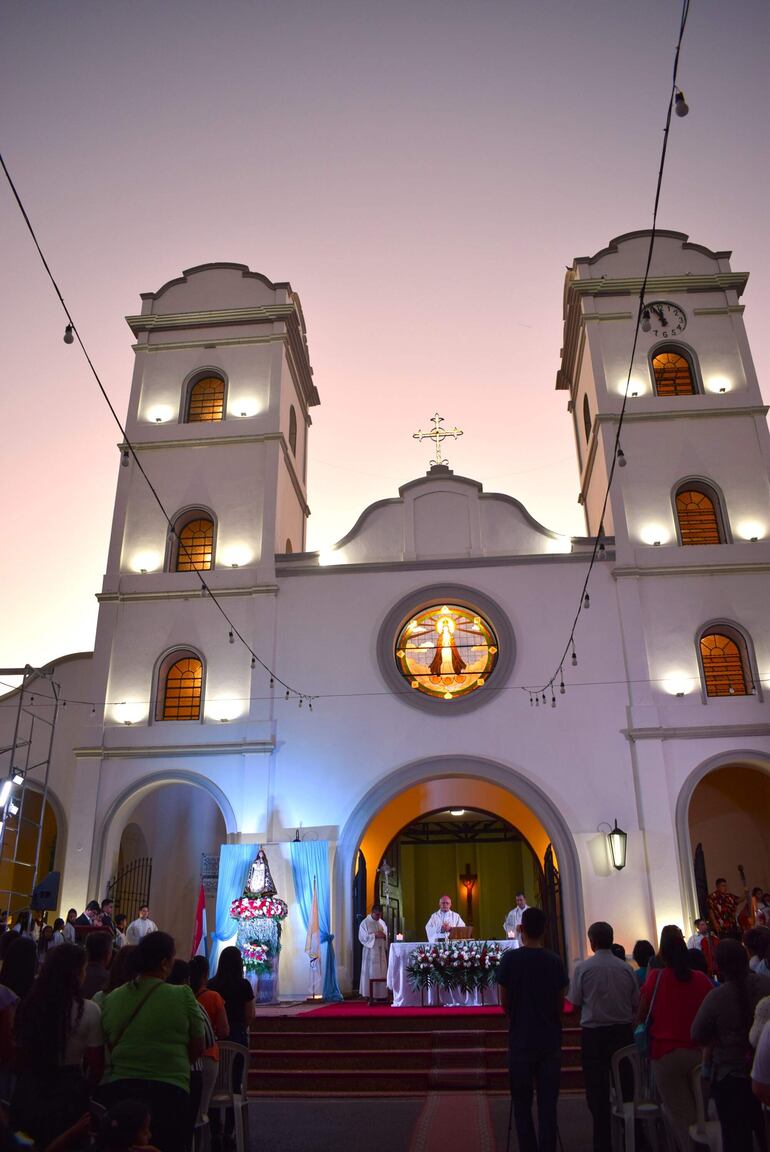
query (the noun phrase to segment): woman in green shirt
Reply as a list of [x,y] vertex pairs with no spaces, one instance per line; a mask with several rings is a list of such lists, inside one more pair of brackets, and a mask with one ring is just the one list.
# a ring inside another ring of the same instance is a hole
[[150,1111],[153,1142],[161,1152],[187,1152],[187,1131],[180,1119],[188,1114],[190,1065],[203,1052],[204,1030],[196,1000],[188,986],[173,986],[165,983],[174,961],[175,945],[173,938],[162,931],[146,934],[136,948],[135,959],[137,978],[105,996],[102,1008],[102,1024],[109,1068],[100,1095],[108,1106],[127,1098],[145,1100]]

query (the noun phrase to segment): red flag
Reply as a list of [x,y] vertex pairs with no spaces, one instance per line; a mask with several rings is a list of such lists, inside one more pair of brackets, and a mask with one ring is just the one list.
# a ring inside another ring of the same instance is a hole
[[206,920],[205,897],[203,882],[201,881],[197,905],[191,955],[206,955]]

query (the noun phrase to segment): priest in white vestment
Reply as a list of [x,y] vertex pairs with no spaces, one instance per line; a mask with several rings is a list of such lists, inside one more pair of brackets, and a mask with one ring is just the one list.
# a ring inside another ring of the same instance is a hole
[[430,917],[426,925],[426,934],[428,942],[433,943],[448,939],[450,930],[455,927],[465,927],[465,923],[459,915],[451,909],[451,898],[447,895],[443,895],[439,901],[439,910]]
[[382,906],[376,903],[372,907],[371,913],[361,923],[359,929],[359,940],[363,947],[360,982],[359,989],[361,996],[368,998],[370,994],[370,980],[375,979],[385,979],[387,974],[388,947],[387,942],[387,926],[382,918]]
[[516,948],[521,947],[521,923],[523,914],[527,907],[526,898],[524,892],[518,892],[515,898],[516,902],[515,906],[507,915],[504,921],[503,930],[506,937],[510,938],[515,942],[510,946]]

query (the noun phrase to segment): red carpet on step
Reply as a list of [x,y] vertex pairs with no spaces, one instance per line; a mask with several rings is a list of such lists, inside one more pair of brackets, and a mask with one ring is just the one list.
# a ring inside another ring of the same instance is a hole
[[349,1018],[354,1017],[402,1017],[419,1016],[432,1018],[445,1017],[461,1017],[465,1019],[471,1016],[502,1016],[502,1009],[498,1006],[472,1007],[410,1007],[394,1008],[384,1004],[369,1007],[365,1001],[354,1001],[327,1005],[299,1013],[301,1016]]

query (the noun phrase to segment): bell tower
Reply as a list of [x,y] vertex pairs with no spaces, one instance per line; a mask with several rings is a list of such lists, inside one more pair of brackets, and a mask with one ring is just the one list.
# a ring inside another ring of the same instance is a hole
[[[728,252],[714,252],[675,232],[657,232],[620,439],[620,456],[602,529],[615,537],[619,558],[650,547],[695,543],[758,542],[770,529],[768,474],[770,447],[766,417],[744,327],[742,297],[749,275],[731,270]],[[585,508],[588,530],[593,536],[601,531],[600,517],[624,394],[650,232],[642,231],[619,236],[594,256],[576,259],[566,275],[564,299],[564,340],[556,387],[569,392],[581,479],[579,499]],[[714,506],[719,538],[683,539],[680,520],[685,493],[692,493],[690,511],[707,507],[698,493]]]
[[[301,303],[289,284],[273,282],[240,264],[218,263],[193,267],[155,292],[143,294],[141,313],[126,318],[135,338],[135,364],[125,427],[137,459],[123,444],[106,574],[103,582],[96,648],[96,682],[105,685],[105,699],[137,701],[136,707],[108,709],[108,721],[139,724],[159,711],[156,695],[164,673],[155,666],[164,652],[183,651],[208,669],[208,689],[199,706],[208,717],[254,714],[257,707],[245,703],[260,692],[248,685],[248,660],[228,642],[228,627],[202,596],[199,570],[216,596],[227,599],[229,617],[255,650],[268,650],[273,629],[276,554],[304,550],[307,515],[306,470],[310,409],[320,402],[312,375]],[[171,530],[138,466],[139,461],[171,520]],[[216,683],[222,699],[217,709],[214,693]]]

